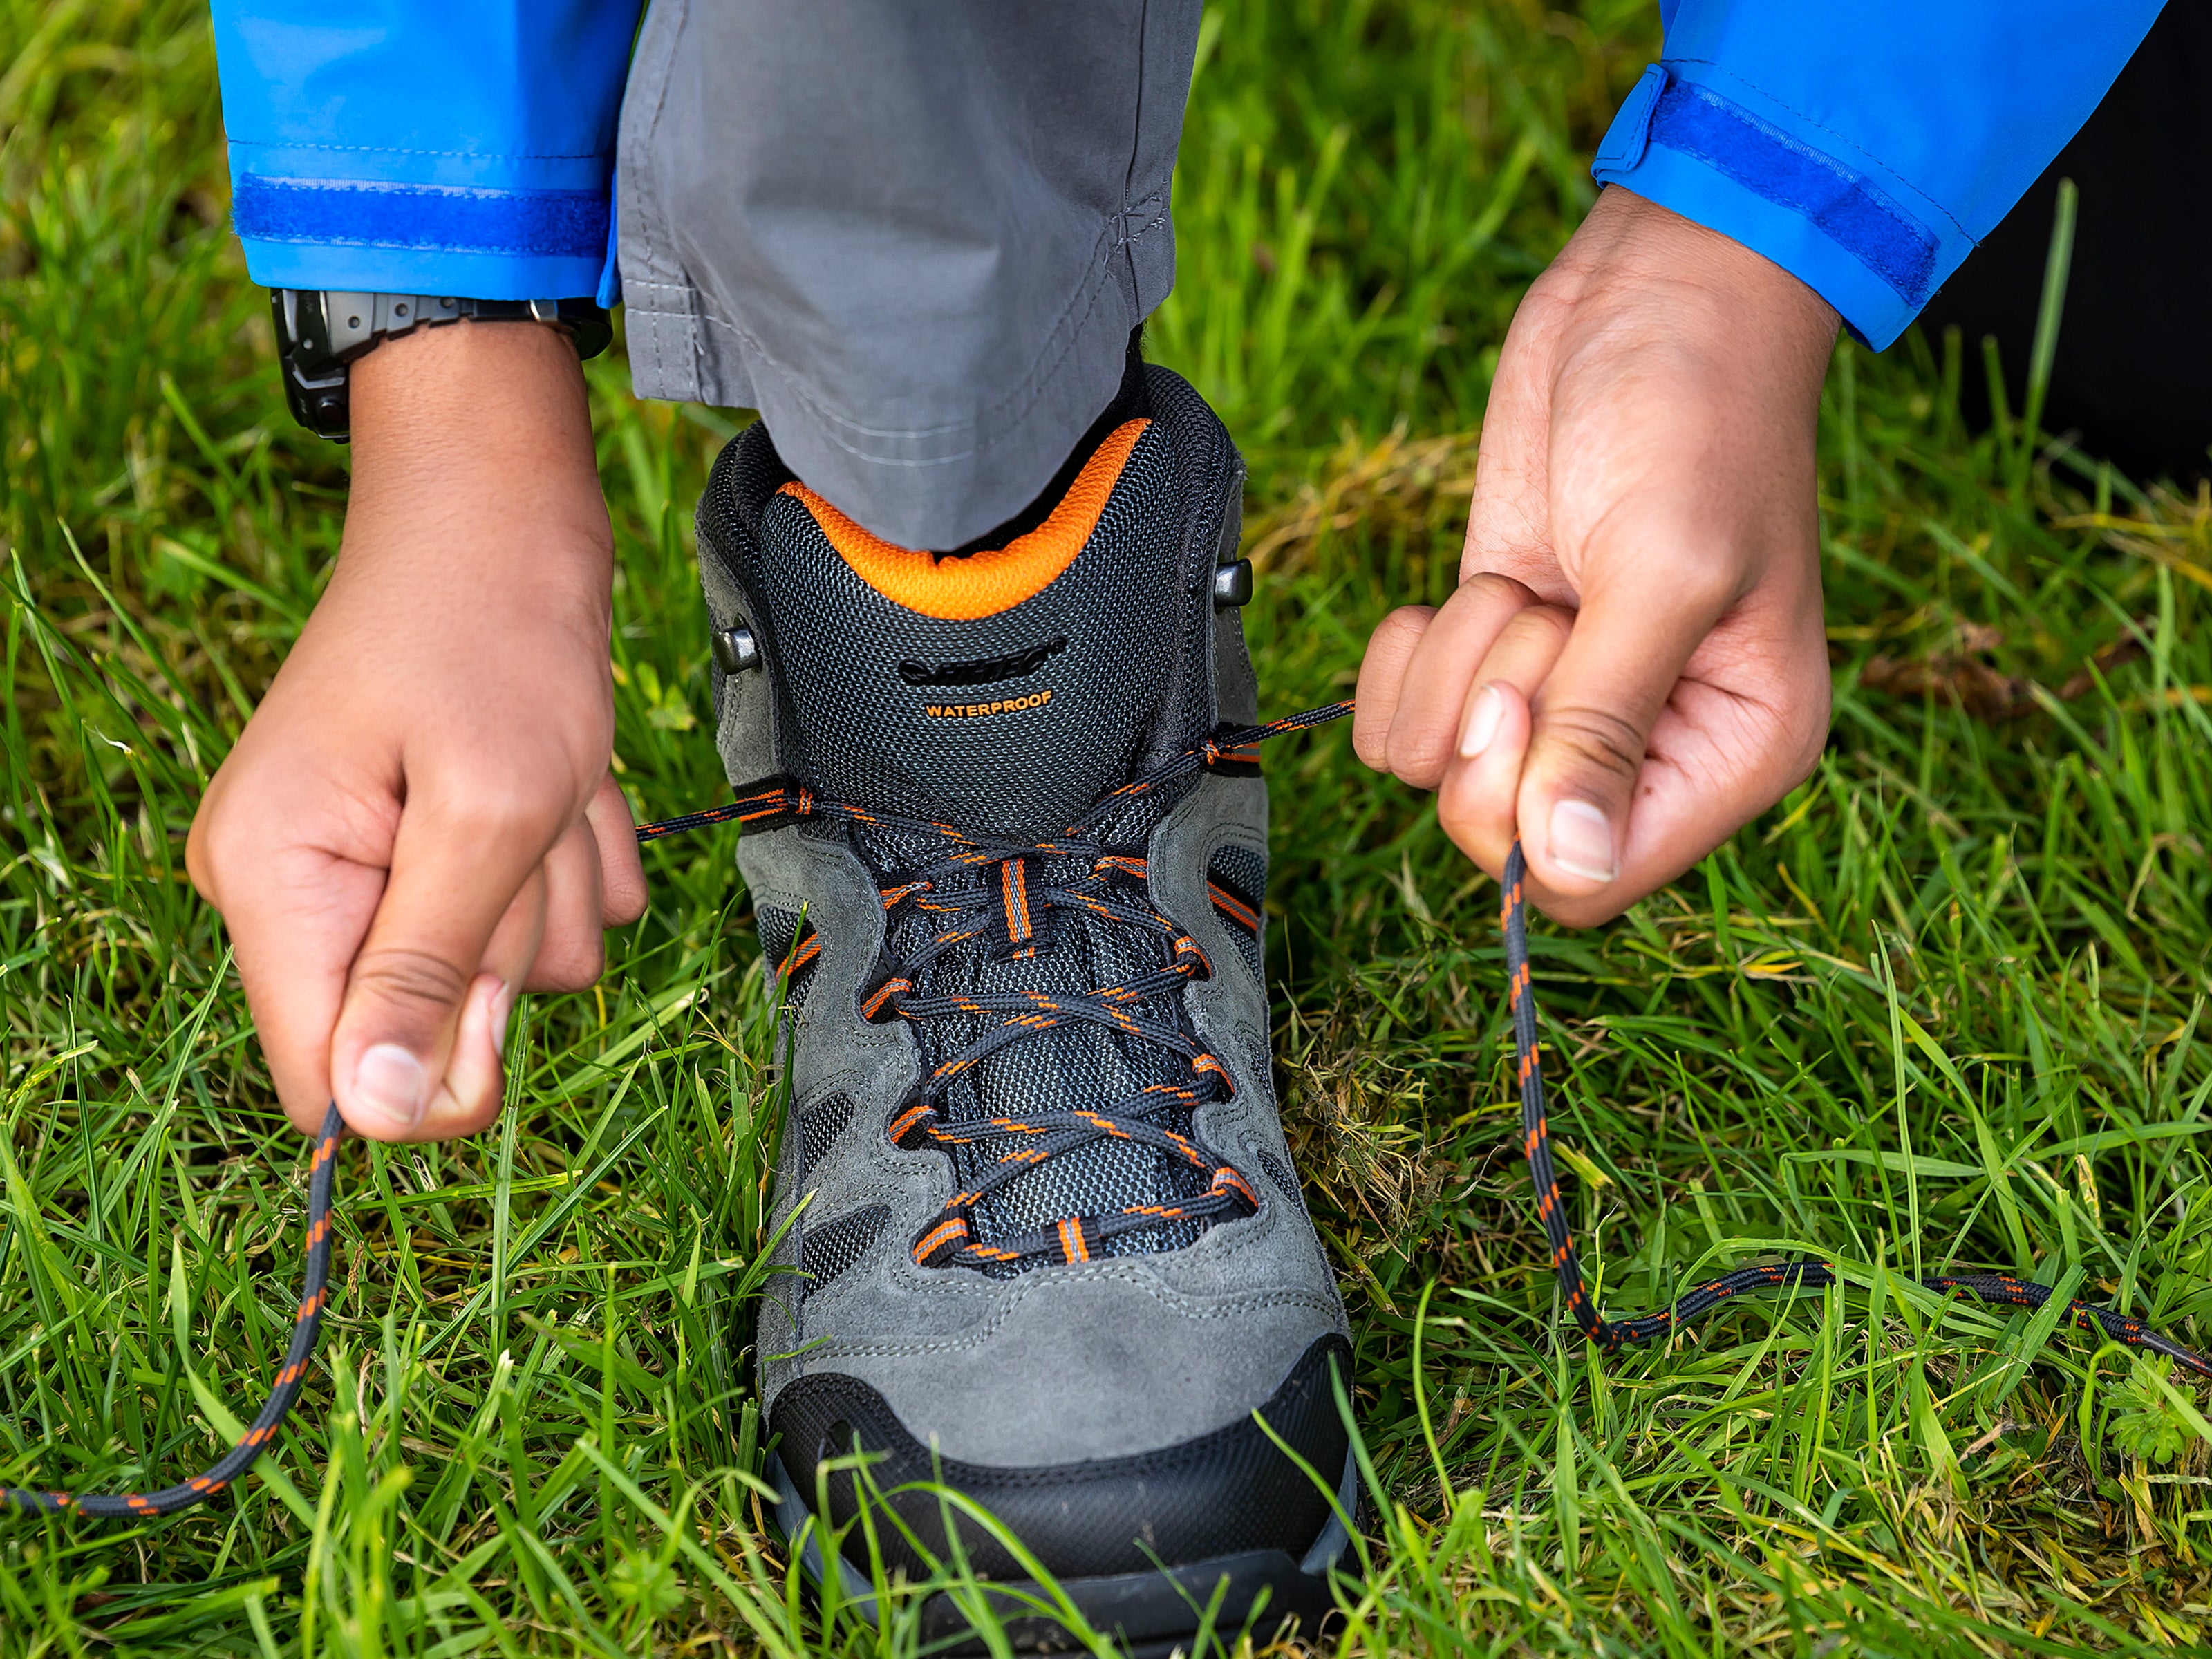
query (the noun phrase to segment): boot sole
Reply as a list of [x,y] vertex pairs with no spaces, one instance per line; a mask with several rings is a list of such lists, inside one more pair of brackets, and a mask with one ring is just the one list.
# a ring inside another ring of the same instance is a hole
[[[1036,1613],[1036,1606],[1065,1601],[1094,1629],[1112,1634],[1128,1659],[1162,1659],[1188,1646],[1218,1592],[1212,1628],[1226,1649],[1251,1623],[1255,1645],[1261,1645],[1294,1621],[1310,1641],[1320,1637],[1337,1610],[1330,1576],[1350,1543],[1342,1516],[1334,1515],[1302,1560],[1277,1549],[1258,1550],[1149,1571],[1058,1579],[1048,1586],[1027,1579],[988,1586],[983,1593],[1017,1651],[1038,1653],[1077,1652],[1085,1647],[1057,1619]],[[939,1592],[923,1607],[921,1636],[926,1644],[955,1643],[937,1650],[957,1656],[986,1655],[990,1650],[951,1593]],[[777,1455],[769,1454],[767,1475],[778,1493],[775,1522],[787,1540],[798,1537],[813,1517]],[[874,1586],[842,1554],[835,1559],[845,1599],[864,1620],[876,1617]],[[1337,1500],[1342,1515],[1356,1514],[1359,1493],[1355,1461],[1348,1450]],[[799,1559],[809,1583],[819,1592],[824,1559],[810,1528]],[[1265,1594],[1256,1623],[1252,1612]]]

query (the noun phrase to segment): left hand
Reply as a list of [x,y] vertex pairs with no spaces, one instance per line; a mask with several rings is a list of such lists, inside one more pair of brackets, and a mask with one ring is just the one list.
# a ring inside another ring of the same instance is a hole
[[1493,877],[1519,835],[1530,867],[1530,901],[1569,926],[1599,923],[1680,874],[1808,775],[1821,751],[1831,698],[1820,581],[1814,447],[1818,398],[1836,331],[1836,314],[1797,278],[1729,239],[1613,185],[1519,307],[1503,351],[1485,422],[1459,588],[1441,609],[1401,608],[1377,627],[1360,672],[1353,743],[1366,763],[1437,794],[1440,823]]

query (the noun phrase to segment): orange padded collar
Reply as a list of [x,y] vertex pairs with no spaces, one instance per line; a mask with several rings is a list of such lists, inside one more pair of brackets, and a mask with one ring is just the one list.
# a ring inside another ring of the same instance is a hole
[[1036,595],[1065,571],[1088,542],[1133,449],[1150,421],[1139,417],[1123,423],[1103,441],[1042,526],[998,549],[939,562],[929,551],[897,547],[869,532],[803,484],[787,481],[779,493],[793,495],[809,512],[848,565],[875,590],[899,605],[935,619],[966,621],[998,614]]

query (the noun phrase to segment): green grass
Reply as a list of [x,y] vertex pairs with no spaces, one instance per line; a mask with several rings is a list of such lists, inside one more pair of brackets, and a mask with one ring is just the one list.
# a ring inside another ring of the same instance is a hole
[[[1427,801],[1359,769],[1340,728],[1278,747],[1272,969],[1288,1125],[1352,1309],[1359,1414],[1378,1505],[1345,1652],[2034,1653],[2212,1639],[2212,1448],[2194,1431],[2204,1398],[2048,1322],[1932,1302],[1899,1276],[1955,1262],[2062,1278],[2197,1343],[2212,1340],[2212,501],[2141,490],[2021,431],[1964,432],[1954,392],[1980,350],[1917,337],[1881,359],[1839,349],[1820,428],[1836,735],[1816,776],[1688,877],[1607,929],[1534,941],[1574,1222],[1613,1309],[1646,1308],[1708,1273],[1788,1249],[1839,1261],[1848,1290],[1735,1308],[1662,1351],[1601,1358],[1561,1333],[1514,1137],[1492,893],[1441,837]],[[8,681],[0,836],[0,1482],[145,1485],[200,1463],[257,1403],[289,1328],[304,1191],[300,1144],[274,1109],[218,926],[183,878],[181,839],[202,787],[310,606],[338,536],[345,458],[289,426],[270,376],[265,310],[224,230],[226,192],[205,18],[179,0],[5,0],[0,20],[0,434]],[[760,1507],[749,1339],[776,1115],[745,906],[726,839],[653,848],[653,910],[617,943],[599,992],[532,1002],[513,1041],[513,1110],[475,1142],[344,1155],[337,1310],[305,1401],[258,1478],[190,1516],[139,1528],[0,1519],[0,1655],[915,1652],[917,1587],[874,1625],[800,1600]],[[1344,695],[1369,626],[1391,605],[1449,589],[1487,379],[1513,302],[1591,198],[1583,159],[1653,42],[1645,4],[1255,2],[1208,28],[1178,188],[1182,281],[1152,340],[1215,399],[1251,452],[1262,595],[1250,613],[1270,712]],[[717,798],[687,518],[725,419],[631,400],[618,360],[592,366],[601,457],[618,537],[619,759],[636,806],[659,815]]]

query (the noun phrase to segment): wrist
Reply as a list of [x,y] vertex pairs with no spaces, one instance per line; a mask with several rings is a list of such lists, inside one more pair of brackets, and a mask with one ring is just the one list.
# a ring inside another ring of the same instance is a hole
[[1586,222],[1595,232],[1593,263],[1637,272],[1649,279],[1704,290],[1724,308],[1742,307],[1742,320],[1764,325],[1803,346],[1824,368],[1841,320],[1833,307],[1799,277],[1759,252],[1620,184],[1606,185]]
[[295,418],[307,430],[343,443],[349,434],[351,365],[387,341],[465,319],[533,322],[556,329],[570,340],[580,359],[589,359],[605,349],[612,335],[607,315],[592,301],[581,298],[510,300],[404,293],[307,290],[278,288],[270,290],[283,383]]
[[475,477],[494,462],[519,461],[533,471],[552,467],[574,472],[579,462],[592,464],[587,396],[580,362],[567,337],[538,323],[465,320],[393,337],[351,367],[355,488],[393,469],[462,471]]
[[586,390],[576,354],[560,333],[536,323],[464,321],[392,340],[354,365],[353,483],[334,591],[376,574],[404,580],[412,592],[463,606],[491,583],[510,595],[521,589],[532,612],[582,615],[604,635],[612,574],[611,534],[599,481]]

